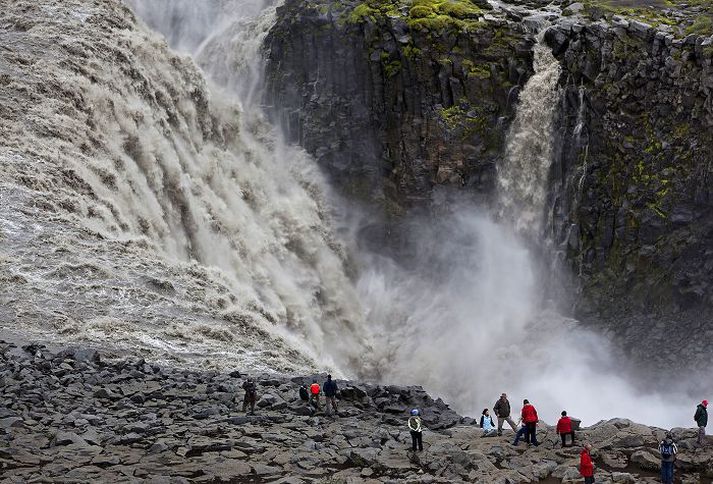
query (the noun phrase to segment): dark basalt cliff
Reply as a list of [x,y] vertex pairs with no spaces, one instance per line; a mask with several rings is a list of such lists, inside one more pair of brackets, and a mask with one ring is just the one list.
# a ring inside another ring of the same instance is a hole
[[[713,157],[713,33],[705,30],[706,7],[604,9],[588,2],[563,7],[564,16],[541,10],[539,18],[552,22],[544,38],[562,64],[562,105],[559,111],[547,217],[547,235],[580,282],[576,305],[578,317],[611,322],[611,328],[632,339],[648,338],[652,344],[676,326],[682,339],[698,336],[688,351],[701,358],[713,335],[700,316],[713,302],[713,219],[710,176]],[[292,138],[313,152],[347,195],[379,201],[387,214],[397,216],[414,205],[430,203],[437,187],[445,184],[486,200],[494,193],[496,168],[503,155],[505,137],[517,106],[518,93],[532,73],[535,22],[522,7],[507,5],[493,11],[489,5],[466,2],[334,2],[327,0],[289,0],[278,11],[278,22],[267,40],[269,100]],[[654,319],[662,322],[656,331],[646,331]]]
[[517,89],[530,75],[532,39],[525,34],[524,25],[505,21],[477,22],[483,10],[469,2],[455,3],[465,7],[453,16],[440,15],[436,20],[416,17],[404,6],[383,2],[374,7],[359,3],[289,1],[279,11],[279,19],[268,40],[270,54],[268,72],[270,103],[280,107],[283,122],[292,138],[314,153],[346,192],[361,198],[379,197],[396,209],[430,197],[432,188],[438,184],[466,185],[482,193],[490,192],[493,186],[495,164],[502,151],[507,120],[513,113]]

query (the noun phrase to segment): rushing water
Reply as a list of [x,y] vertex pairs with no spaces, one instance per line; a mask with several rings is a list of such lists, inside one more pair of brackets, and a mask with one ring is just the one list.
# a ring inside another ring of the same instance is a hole
[[[203,71],[174,55],[151,33],[128,30],[118,38],[101,38],[119,53],[111,58],[95,58],[92,84],[79,75],[54,100],[86,98],[94,107],[73,132],[36,138],[18,127],[0,154],[3,279],[16,282],[0,320],[36,321],[37,327],[63,335],[68,340],[108,341],[152,356],[222,366],[298,371],[325,365],[343,373],[375,377],[393,383],[421,383],[463,411],[476,414],[505,390],[515,398],[529,397],[551,421],[565,407],[588,422],[614,414],[648,422],[671,422],[659,396],[638,397],[617,371],[605,339],[579,329],[576,323],[542,305],[537,264],[520,236],[537,236],[544,210],[544,193],[552,150],[552,121],[557,104],[559,66],[544,45],[535,47],[535,74],[520,93],[518,115],[508,136],[506,159],[499,173],[500,215],[496,221],[487,208],[457,199],[442,204],[430,217],[413,216],[404,223],[417,265],[407,267],[381,253],[355,249],[352,240],[338,240],[330,212],[336,208],[355,232],[368,214],[349,206],[331,206],[334,201],[313,160],[299,148],[285,145],[276,129],[266,122],[259,104],[262,72],[259,46],[274,21],[276,4],[256,0],[131,0],[129,3],[150,27],[160,31],[172,47],[190,56]],[[79,0],[62,3],[75,37],[93,39],[82,19],[92,14]],[[44,116],[56,130],[75,129],[74,121],[58,114],[70,109],[73,101],[58,109],[49,102],[31,122],[41,123]],[[358,274],[347,277],[347,248],[351,248]],[[75,52],[97,55],[85,45],[75,45]]]
[[534,48],[534,74],[528,81],[521,93],[515,119],[512,125],[507,139],[504,159],[498,168],[498,183],[502,216],[513,224],[517,231],[535,237],[540,236],[548,188],[548,179],[553,158],[554,128],[554,121],[560,97],[558,83],[561,72],[561,66],[548,47],[542,42],[538,41]]

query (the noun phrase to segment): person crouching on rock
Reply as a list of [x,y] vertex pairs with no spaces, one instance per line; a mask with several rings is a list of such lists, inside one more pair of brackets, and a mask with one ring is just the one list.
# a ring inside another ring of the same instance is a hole
[[498,433],[493,422],[492,418],[489,414],[489,410],[487,408],[483,410],[480,420],[480,428],[484,429],[481,437],[489,437],[497,435]]
[[536,437],[536,431],[539,418],[535,408],[526,398],[523,402],[523,407],[521,412],[522,420],[525,424],[527,428],[527,432],[525,438],[526,443],[538,446],[539,444]]
[[408,425],[410,432],[412,440],[412,449],[415,453],[416,450],[423,451],[422,431],[423,431],[421,418],[420,417],[420,413],[418,409],[411,409],[411,415],[408,420]]
[[256,400],[256,385],[252,378],[248,378],[243,384],[242,387],[245,391],[245,394],[242,409],[243,412],[246,412],[249,403],[250,406],[250,414],[254,415]]
[[517,424],[521,425],[519,429],[516,433],[514,441],[513,440],[512,445],[517,446],[521,438],[524,438],[527,433],[527,427],[525,423],[520,420]]
[[320,403],[319,399],[320,395],[320,385],[318,384],[316,379],[314,379],[310,387],[310,403],[314,405],[318,409],[320,409]]
[[674,484],[674,463],[677,452],[677,447],[671,434],[667,433],[666,438],[659,444],[659,450],[661,457],[661,475],[662,483],[667,484]]
[[580,454],[580,463],[579,470],[582,477],[584,477],[584,484],[591,484],[595,482],[594,475],[594,466],[593,462],[591,458],[591,453],[592,447],[590,443],[585,443]]
[[325,393],[326,407],[327,415],[331,415],[331,410],[332,408],[335,414],[338,412],[337,408],[336,397],[338,389],[336,382],[332,378],[331,374],[329,374],[326,381],[323,385],[324,395]]
[[703,446],[705,443],[705,428],[706,428],[708,419],[707,410],[708,400],[703,400],[697,407],[694,417],[694,419],[698,427],[698,437],[697,441],[698,445]]
[[575,434],[572,425],[571,418],[568,416],[566,411],[561,411],[561,417],[558,422],[556,428],[557,433],[560,435],[561,439],[562,447],[567,447],[566,442],[566,436],[569,435],[571,436],[571,442],[570,447],[574,446],[575,438]]

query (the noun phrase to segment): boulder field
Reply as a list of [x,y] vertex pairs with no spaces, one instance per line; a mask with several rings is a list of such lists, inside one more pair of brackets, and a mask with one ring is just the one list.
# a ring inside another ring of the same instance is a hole
[[[389,386],[340,380],[339,416],[327,416],[299,400],[298,389],[301,384],[324,380],[325,375],[286,376],[274,375],[251,375],[259,383],[256,415],[243,414],[241,384],[247,376],[238,371],[220,372],[161,366],[135,356],[105,354],[85,347],[51,348],[44,345],[0,341],[0,480],[1,484],[36,482],[95,483],[280,482],[284,483],[475,482],[491,483],[578,482],[579,447],[561,448],[553,427],[541,423],[538,432],[540,447],[513,446],[510,429],[501,437],[482,438],[475,419],[458,415],[444,401],[430,397],[421,387]],[[597,482],[610,483],[657,482],[659,459],[656,449],[666,430],[614,418],[580,430],[576,439],[593,443]],[[694,429],[672,429],[680,449],[676,474],[688,483],[710,482],[713,475],[713,443],[696,449]],[[423,452],[412,453],[406,421],[410,408],[421,408],[426,429]]]

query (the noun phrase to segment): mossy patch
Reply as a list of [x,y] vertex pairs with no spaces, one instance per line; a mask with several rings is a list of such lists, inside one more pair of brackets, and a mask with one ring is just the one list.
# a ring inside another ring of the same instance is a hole
[[348,15],[348,22],[354,24],[363,23],[369,21],[378,22],[388,17],[402,17],[411,28],[437,31],[452,28],[460,30],[466,30],[478,23],[479,19],[483,12],[479,7],[467,0],[414,0],[410,2],[406,0],[394,0],[388,1],[369,0],[359,5]]

